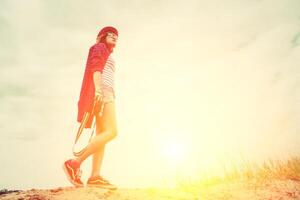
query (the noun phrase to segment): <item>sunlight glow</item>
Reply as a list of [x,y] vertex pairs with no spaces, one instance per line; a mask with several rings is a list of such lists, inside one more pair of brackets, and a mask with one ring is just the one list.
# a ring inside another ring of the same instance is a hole
[[184,157],[186,153],[186,149],[184,143],[179,141],[180,140],[172,139],[165,142],[164,146],[162,146],[162,150],[164,154],[164,155],[168,160],[173,162],[177,162],[181,161]]

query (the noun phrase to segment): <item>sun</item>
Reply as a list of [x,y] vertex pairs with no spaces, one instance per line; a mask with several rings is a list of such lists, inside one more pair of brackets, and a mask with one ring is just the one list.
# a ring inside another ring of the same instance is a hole
[[186,148],[185,144],[181,141],[177,139],[173,138],[165,141],[161,144],[162,146],[161,145],[162,152],[165,158],[170,161],[173,162],[177,162],[175,163],[182,161],[186,155]]

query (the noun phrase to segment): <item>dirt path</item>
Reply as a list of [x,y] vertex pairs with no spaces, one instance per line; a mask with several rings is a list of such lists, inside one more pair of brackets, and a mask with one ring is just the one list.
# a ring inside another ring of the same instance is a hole
[[156,189],[152,188],[146,189],[119,189],[115,191],[110,191],[101,189],[84,187],[85,188],[65,187],[61,187],[50,189],[33,189],[25,191],[13,192],[8,192],[5,194],[0,195],[0,200],[70,200],[117,200],[249,200],[300,200],[300,181],[286,180],[274,180],[263,183],[235,181],[225,183],[213,184],[197,188],[193,188],[177,189]]

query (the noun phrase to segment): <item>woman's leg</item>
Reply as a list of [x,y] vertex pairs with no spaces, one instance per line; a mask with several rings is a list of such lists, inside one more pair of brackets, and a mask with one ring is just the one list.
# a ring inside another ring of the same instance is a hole
[[112,102],[106,102],[103,111],[103,124],[104,130],[99,134],[94,137],[87,147],[86,151],[80,156],[75,158],[79,163],[81,163],[90,155],[98,150],[99,148],[103,148],[104,145],[111,140],[117,136],[117,128],[116,119],[115,108],[115,104],[112,100]]
[[105,145],[104,146],[99,149],[99,150],[94,153],[93,154],[92,167],[92,171],[90,177],[91,177],[95,176],[100,175],[100,171],[104,155]]
[[[95,153],[93,153],[92,167],[92,171],[90,177],[91,177],[95,176],[100,175],[100,171],[104,155],[105,145],[104,145],[98,149]],[[103,124],[103,120],[101,116],[100,115],[96,115],[96,135],[98,135],[102,133],[104,129]]]

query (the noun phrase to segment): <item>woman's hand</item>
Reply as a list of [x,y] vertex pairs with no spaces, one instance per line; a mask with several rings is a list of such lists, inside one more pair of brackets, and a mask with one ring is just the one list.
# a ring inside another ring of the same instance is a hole
[[101,111],[102,101],[103,95],[103,91],[102,93],[101,89],[96,89],[95,91],[95,95],[94,100],[96,101],[95,104],[94,113],[97,113]]
[[101,89],[96,89],[95,92],[95,99],[98,101],[102,99],[103,95],[103,93]]

